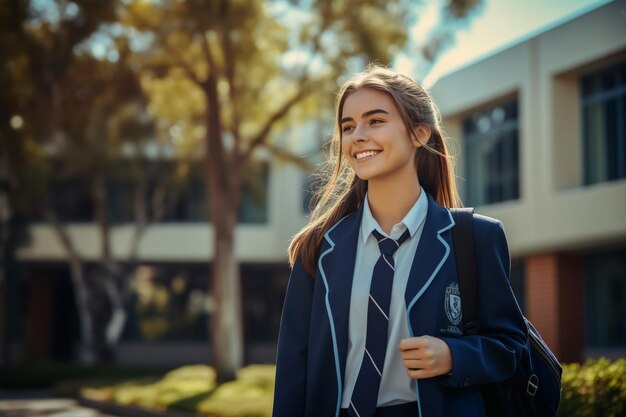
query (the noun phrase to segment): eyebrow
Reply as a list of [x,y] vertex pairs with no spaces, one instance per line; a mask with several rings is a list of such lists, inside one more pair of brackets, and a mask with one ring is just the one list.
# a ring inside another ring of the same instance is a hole
[[[382,109],[375,109],[364,112],[361,117],[365,118],[374,114],[381,113],[385,114],[389,114],[388,112]],[[342,124],[345,122],[353,121],[355,120],[351,117],[344,117],[346,118],[342,118],[340,124]]]

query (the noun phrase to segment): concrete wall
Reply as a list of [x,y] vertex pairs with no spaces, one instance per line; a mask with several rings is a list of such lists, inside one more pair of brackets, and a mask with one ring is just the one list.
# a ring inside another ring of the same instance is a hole
[[[286,250],[291,237],[306,221],[305,214],[302,210],[302,186],[305,176],[303,172],[292,166],[273,164],[270,175],[268,199],[268,222],[264,224],[247,224],[239,225],[236,231],[236,256],[242,261],[250,262],[281,261],[287,262]],[[206,223],[169,223],[153,225],[147,228],[140,244],[139,257],[144,260],[177,261],[190,261],[211,259],[213,252],[213,227]],[[19,251],[19,259],[24,260],[64,260],[66,255],[53,230],[46,223],[30,226],[31,242]],[[67,227],[72,240],[85,259],[97,259],[100,255],[100,240],[98,228],[95,224],[75,224]],[[119,259],[124,259],[128,257],[135,227],[130,224],[113,227],[111,237],[113,256]]]
[[[512,255],[519,256],[553,250],[563,250],[604,245],[626,240],[626,181],[622,180],[586,186],[582,186],[582,148],[579,81],[581,75],[615,62],[626,60],[626,1],[620,0],[609,4],[444,77],[435,84],[431,92],[442,114],[444,128],[453,141],[462,142],[461,122],[465,116],[479,109],[514,97],[518,98],[520,123],[520,199],[477,208],[481,213],[501,219],[507,229]],[[464,166],[459,160],[459,175],[463,177]]]

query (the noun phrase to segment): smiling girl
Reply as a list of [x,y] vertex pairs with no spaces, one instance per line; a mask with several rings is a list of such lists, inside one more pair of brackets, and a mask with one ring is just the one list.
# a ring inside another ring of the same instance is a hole
[[439,115],[429,95],[414,80],[385,68],[373,66],[344,84],[337,97],[333,145],[336,155],[333,173],[322,188],[310,222],[294,238],[289,249],[292,271],[285,300],[278,344],[276,384],[273,417],[485,416],[480,384],[499,382],[511,377],[524,350],[525,324],[508,282],[510,258],[501,222],[475,215],[474,224],[479,281],[479,317],[483,334],[464,337],[460,326],[462,317],[452,235],[454,224],[449,208],[460,206],[454,180],[453,166],[439,126]]

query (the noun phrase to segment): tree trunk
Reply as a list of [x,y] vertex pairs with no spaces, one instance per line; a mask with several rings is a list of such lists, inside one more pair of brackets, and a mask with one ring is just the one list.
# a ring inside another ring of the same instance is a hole
[[205,140],[205,168],[207,192],[209,200],[210,220],[214,229],[214,254],[212,263],[213,295],[216,307],[213,313],[211,329],[214,364],[218,382],[223,382],[235,379],[237,370],[243,365],[243,342],[240,281],[239,271],[234,252],[234,237],[237,220],[237,212],[241,182],[238,167],[233,166],[234,156],[225,149],[222,137],[222,129],[220,117],[220,106],[215,75],[211,74],[204,86],[207,107],[206,120],[207,132]]
[[119,272],[119,265],[113,266],[116,270],[103,276],[102,284],[105,295],[106,294],[110,304],[110,311],[108,316],[108,320],[104,328],[97,330],[105,334],[103,338],[107,355],[104,359],[108,361],[113,361],[117,352],[117,347],[122,336],[126,322],[126,310],[124,307],[124,300],[122,297],[122,293],[118,287],[118,283],[124,278]]
[[[240,275],[234,252],[234,236],[237,219],[237,209],[229,204],[229,199],[215,195],[210,200],[220,200],[214,205],[222,208],[212,210],[212,221],[214,228],[214,237],[215,247],[212,270],[213,274],[213,293],[216,303],[212,326],[212,340],[213,352],[218,379],[221,382],[235,379],[236,371],[243,365],[243,347]],[[237,189],[230,192],[238,193]]]
[[70,268],[70,276],[73,284],[75,301],[78,312],[80,327],[80,334],[81,344],[79,348],[79,362],[88,364],[95,362],[96,357],[93,340],[93,324],[91,312],[89,305],[89,295],[87,286],[85,280],[83,265],[68,235],[54,214],[47,212],[46,215],[48,222],[56,233],[59,239],[66,250],[68,263]]
[[3,307],[0,307],[0,367],[4,366],[8,367],[11,361],[9,336],[8,327],[10,310],[9,306],[10,288],[9,283],[10,279],[9,264],[13,258],[11,226],[13,216],[11,202],[9,195],[11,189],[11,185],[7,152],[0,149],[0,303]]

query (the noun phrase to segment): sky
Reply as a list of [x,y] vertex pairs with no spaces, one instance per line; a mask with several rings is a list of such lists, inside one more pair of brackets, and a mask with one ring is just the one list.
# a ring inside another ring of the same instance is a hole
[[470,23],[467,28],[461,29],[457,34],[457,42],[441,56],[429,74],[424,80],[424,85],[429,88],[442,76],[525,40],[584,13],[610,2],[609,0],[484,0],[485,4],[482,10]]

